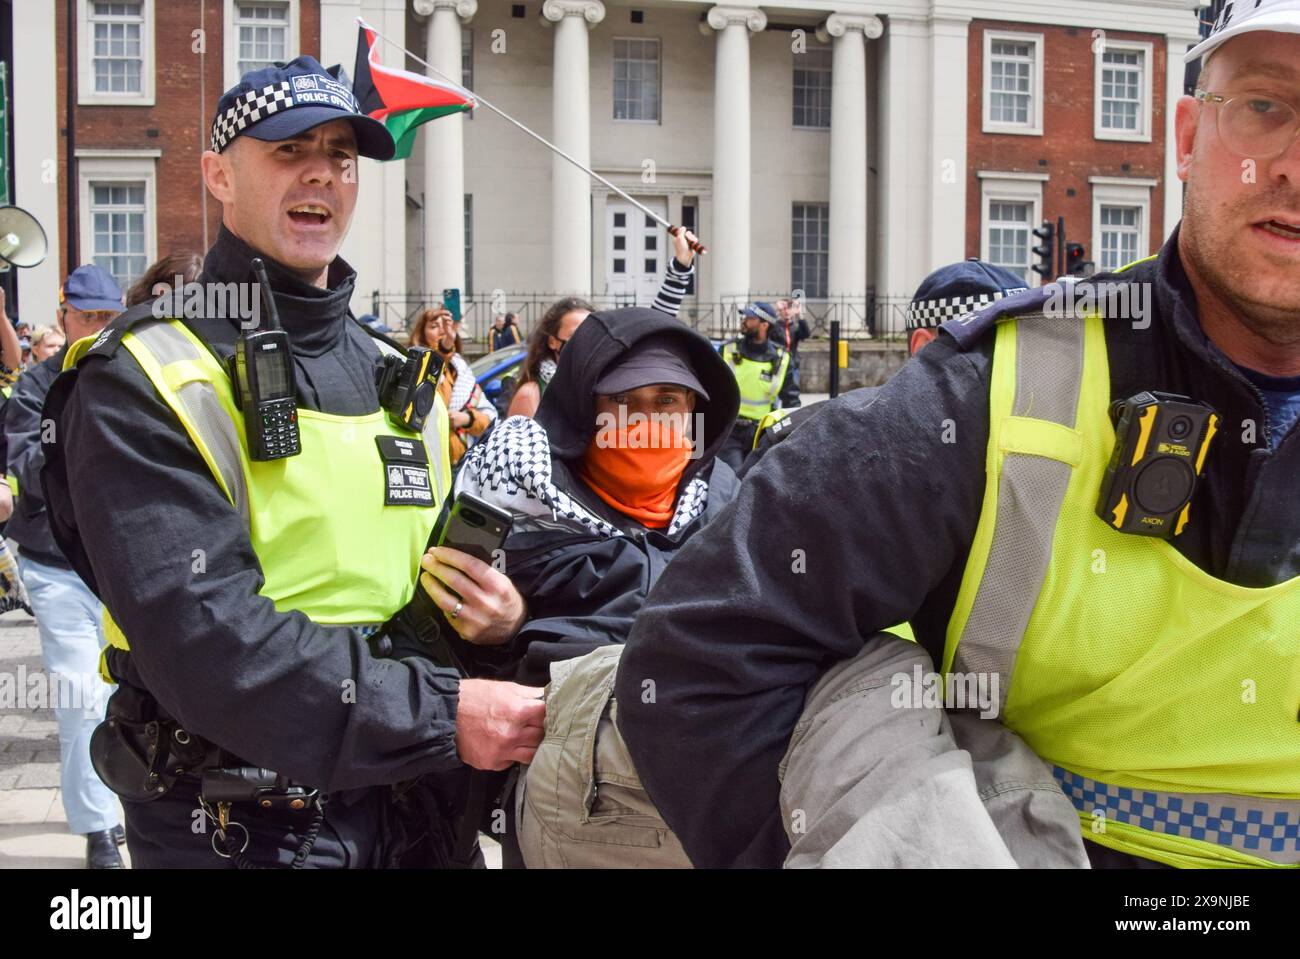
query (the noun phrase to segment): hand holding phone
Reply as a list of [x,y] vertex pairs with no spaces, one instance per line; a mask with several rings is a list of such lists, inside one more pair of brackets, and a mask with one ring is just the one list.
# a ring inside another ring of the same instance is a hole
[[526,603],[515,586],[493,561],[499,558],[511,524],[511,515],[469,494],[463,493],[458,496],[435,547],[427,551],[421,561],[420,585],[446,617],[448,622],[464,640],[480,645],[500,645],[510,641],[527,619]]

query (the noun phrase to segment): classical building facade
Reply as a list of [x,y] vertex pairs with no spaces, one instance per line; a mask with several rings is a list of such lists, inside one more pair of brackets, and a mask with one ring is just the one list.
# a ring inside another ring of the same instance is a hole
[[[978,254],[1037,279],[1029,270],[1032,227],[1059,216],[1100,267],[1152,252],[1178,221],[1182,198],[1172,151],[1172,102],[1184,92],[1183,52],[1197,41],[1199,2],[1182,0],[784,0],[779,5],[658,0],[76,0],[76,23],[65,24],[63,0],[31,0],[14,19],[16,202],[34,211],[66,254],[43,270],[56,286],[74,229],[78,261],[97,259],[128,279],[156,255],[210,240],[220,213],[198,182],[197,163],[216,98],[244,68],[303,51],[352,68],[359,15],[384,35],[383,62],[423,70],[402,48],[458,81],[669,221],[690,225],[708,245],[687,309],[700,325],[723,325],[740,299],[801,291],[822,318],[836,312],[852,328],[874,326],[936,266]],[[391,324],[448,286],[464,290],[474,325],[488,321],[492,307],[523,308],[528,318],[549,298],[574,291],[604,302],[649,302],[671,249],[668,236],[645,212],[484,107],[427,124],[407,162],[362,162],[360,203],[344,254],[359,271],[357,312],[377,308]],[[66,102],[69,28],[76,40],[73,172],[68,171]],[[67,222],[67,184],[73,184],[79,211],[74,227]]]

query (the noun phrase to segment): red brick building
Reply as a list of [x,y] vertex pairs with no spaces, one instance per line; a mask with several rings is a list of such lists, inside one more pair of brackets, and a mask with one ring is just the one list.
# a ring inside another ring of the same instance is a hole
[[1032,262],[1033,228],[1063,216],[1068,241],[1082,243],[1098,269],[1113,268],[1156,251],[1165,237],[1166,115],[1168,104],[1166,77],[1168,51],[1163,37],[1074,27],[975,20],[969,30],[967,91],[968,117],[966,252],[1018,270]]
[[[61,134],[58,158],[59,209],[67,211],[67,185],[76,189],[79,262],[109,255],[108,268],[126,282],[162,253],[205,250],[220,222],[220,206],[205,193],[198,159],[209,143],[210,122],[220,95],[243,71],[300,53],[319,55],[319,0],[258,0],[254,2],[211,0],[113,0],[109,2],[77,2],[74,29],[77,68],[74,136],[75,180],[67,175],[66,103],[68,56],[57,59],[57,100]],[[67,4],[56,3],[57,49],[68,51]],[[67,229],[60,231],[60,258],[67,269]]]

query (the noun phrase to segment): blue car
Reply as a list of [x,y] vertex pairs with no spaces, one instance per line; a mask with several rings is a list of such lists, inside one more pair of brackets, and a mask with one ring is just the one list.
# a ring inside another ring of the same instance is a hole
[[527,353],[527,343],[517,343],[481,357],[470,364],[475,377],[485,394],[497,409],[500,416],[504,419]]

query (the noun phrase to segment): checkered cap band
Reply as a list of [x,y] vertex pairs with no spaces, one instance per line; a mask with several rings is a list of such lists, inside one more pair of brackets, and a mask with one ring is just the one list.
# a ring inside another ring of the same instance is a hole
[[908,328],[937,327],[948,321],[985,308],[1008,294],[997,292],[973,297],[945,298],[914,302],[910,304],[907,311],[906,322]]
[[218,153],[246,129],[271,115],[300,105],[307,106],[326,105],[341,109],[345,106],[353,113],[360,114],[360,105],[355,96],[341,84],[324,77],[299,77],[276,82],[257,90],[251,90],[239,96],[234,103],[213,122],[211,139],[212,149]]
[[233,105],[213,121],[211,138],[213,151],[220,152],[246,128],[275,113],[292,106],[293,100],[290,81],[285,80],[240,95]]
[[1155,792],[1112,785],[1092,780],[1058,766],[1053,768],[1054,777],[1078,811],[1088,816],[1103,815],[1109,819],[1165,835],[1188,838],[1224,846],[1284,864],[1300,864],[1300,802],[1280,800],[1266,800],[1249,797]]

